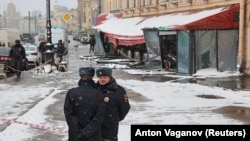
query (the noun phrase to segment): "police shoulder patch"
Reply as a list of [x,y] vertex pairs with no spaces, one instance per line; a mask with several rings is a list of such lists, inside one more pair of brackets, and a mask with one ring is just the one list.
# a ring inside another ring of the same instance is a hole
[[128,96],[126,94],[122,97],[124,98],[124,102],[128,102]]

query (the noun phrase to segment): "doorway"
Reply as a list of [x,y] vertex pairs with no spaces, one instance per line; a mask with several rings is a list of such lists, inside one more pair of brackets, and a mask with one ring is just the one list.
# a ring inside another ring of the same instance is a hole
[[167,32],[165,30],[164,34],[160,32],[159,38],[160,40],[161,51],[161,55],[163,62],[162,66],[165,70],[169,71],[173,71],[176,72],[177,68],[177,37],[176,32],[171,32],[173,31]]

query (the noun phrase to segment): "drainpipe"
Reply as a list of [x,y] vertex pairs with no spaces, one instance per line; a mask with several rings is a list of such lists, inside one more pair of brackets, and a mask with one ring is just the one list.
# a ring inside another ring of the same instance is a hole
[[138,0],[138,6],[139,12],[139,16],[141,16],[141,0]]
[[244,72],[244,70],[246,65],[246,61],[245,61],[246,59],[244,51],[246,44],[246,39],[244,35],[244,33],[246,33],[244,26],[245,25],[244,20],[245,22],[245,0],[240,0],[240,16],[239,20],[240,18],[239,25],[239,42],[238,57],[238,61],[240,62],[238,62],[240,65],[240,71],[242,68]]

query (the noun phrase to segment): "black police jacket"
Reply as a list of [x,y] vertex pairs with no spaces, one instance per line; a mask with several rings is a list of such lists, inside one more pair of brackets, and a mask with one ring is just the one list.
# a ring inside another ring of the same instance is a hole
[[98,81],[97,84],[97,88],[102,91],[102,92],[104,95],[105,111],[105,115],[104,120],[102,124],[101,130],[102,134],[102,138],[107,139],[112,139],[117,138],[119,122],[123,120],[129,111],[130,110],[130,106],[129,102],[125,89],[121,86],[117,84],[114,78],[111,78],[110,82],[105,85],[99,85]]
[[[67,93],[66,96],[64,106],[64,112],[65,116],[69,129],[69,141],[99,141],[101,136],[100,131],[101,122],[103,121],[104,115],[104,108],[103,97],[101,93],[96,89],[94,88],[95,84],[96,83],[92,80],[82,80],[82,78],[79,82],[79,87],[70,89]],[[77,140],[77,136],[81,135],[85,138]]]
[[9,57],[13,59],[25,59],[26,57],[26,55],[24,47],[20,44],[15,44],[11,49],[9,53]]

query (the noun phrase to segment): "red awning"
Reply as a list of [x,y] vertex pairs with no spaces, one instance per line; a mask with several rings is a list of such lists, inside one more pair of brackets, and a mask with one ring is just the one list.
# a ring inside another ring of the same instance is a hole
[[183,30],[191,30],[208,29],[228,29],[239,28],[239,4],[233,6],[227,10],[217,14],[207,17],[201,19],[184,25],[174,27],[174,29]]
[[107,14],[106,15],[101,15],[97,21],[99,20],[98,25],[92,28],[101,31],[113,42],[119,45],[133,45],[145,43],[145,41],[142,29],[149,28],[155,28],[167,30],[194,30],[229,29],[234,29],[239,27],[239,4],[236,5],[204,10],[183,12],[168,14],[158,16],[146,17],[140,17],[122,18],[119,14],[110,18]]
[[145,41],[143,34],[142,36],[125,36],[117,35],[106,33],[105,32],[105,36],[108,37],[109,41],[111,41],[116,45],[126,45],[130,46],[138,44],[142,44],[146,42]]

